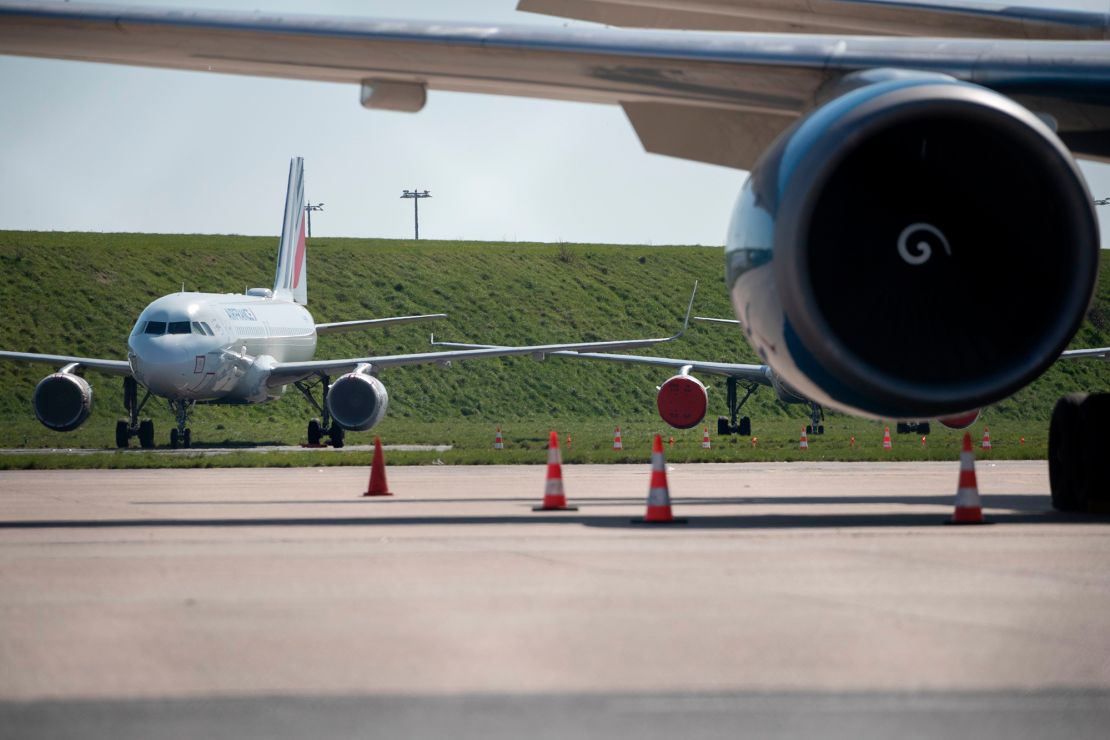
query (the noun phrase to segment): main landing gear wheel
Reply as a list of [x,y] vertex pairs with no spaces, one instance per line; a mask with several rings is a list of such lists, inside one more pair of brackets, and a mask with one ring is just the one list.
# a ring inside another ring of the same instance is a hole
[[177,449],[180,444],[180,437],[179,432],[177,428],[173,428],[170,432],[170,447],[173,449]]
[[340,426],[333,423],[331,428],[330,435],[331,445],[337,449],[342,448],[344,445],[345,430]]
[[128,421],[122,419],[117,421],[115,433],[115,439],[117,448],[124,449],[129,446],[130,432]]
[[310,446],[315,446],[320,444],[322,437],[322,431],[320,421],[318,418],[313,418],[308,422],[307,433],[307,441]]
[[144,449],[152,449],[154,446],[154,440],[155,434],[153,421],[148,419],[142,421],[139,426],[138,435],[140,446]]
[[1110,416],[1110,393],[1094,394],[1071,394],[1060,399],[1054,408],[1049,431],[1049,472],[1053,506],[1060,511],[1088,511],[1100,513],[1110,512],[1110,457],[1105,453],[1110,447],[1110,429],[1105,422]]

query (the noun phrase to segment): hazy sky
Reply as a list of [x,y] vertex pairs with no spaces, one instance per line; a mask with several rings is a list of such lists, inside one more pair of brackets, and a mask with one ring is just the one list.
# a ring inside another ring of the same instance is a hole
[[[305,156],[308,198],[326,206],[313,220],[314,235],[411,237],[412,203],[398,198],[403,188],[429,189],[434,197],[421,202],[421,235],[426,238],[720,245],[744,172],[646,154],[620,108],[430,91],[427,107],[418,114],[367,111],[358,106],[358,87],[351,86],[0,57],[0,229],[267,234],[279,233],[289,157]],[[196,5],[223,9],[534,24],[575,24],[514,11],[515,0],[449,0],[358,2],[351,0],[207,0]],[[1110,197],[1110,165],[1082,165],[1095,197]],[[1110,246],[1110,207],[1101,207],[1103,245]],[[147,0],[128,5],[191,5]]]

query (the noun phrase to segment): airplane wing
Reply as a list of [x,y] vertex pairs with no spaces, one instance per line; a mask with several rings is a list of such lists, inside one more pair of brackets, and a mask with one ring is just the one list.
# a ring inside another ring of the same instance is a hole
[[[697,372],[735,378],[768,386],[772,385],[770,368],[764,365],[712,362],[673,358],[590,352],[586,351],[556,351],[547,353],[551,356],[606,361],[627,364],[638,364]],[[476,348],[496,349],[497,345],[484,345],[438,341],[432,340],[432,345],[459,348]]]
[[0,359],[11,360],[53,365],[60,367],[73,364],[107,374],[123,376],[130,376],[132,372],[128,361],[78,357],[62,355],[0,351]]
[[442,319],[447,317],[447,313],[391,317],[373,319],[357,320],[316,324],[315,329],[318,335],[333,333],[338,333],[377,327]]
[[[683,32],[594,28],[583,29],[510,27],[101,6],[0,1],[0,53],[15,55],[356,84],[364,107],[416,112],[423,107],[428,89],[511,95],[621,105],[647,151],[748,170],[777,136],[821,100],[822,91],[850,73],[880,68],[938,73],[998,90],[1033,110],[1052,116],[1061,139],[1078,155],[1110,160],[1110,67],[1106,42],[914,38],[867,36]],[[1039,21],[1068,38],[1106,37],[1108,24],[1104,14],[1043,16]],[[871,4],[826,0],[793,0],[784,4],[796,8],[819,6],[840,10]],[[968,13],[953,16],[936,31],[947,33],[967,22]],[[1039,17],[1011,9],[1012,23],[1033,24]]]
[[987,37],[1025,39],[1107,39],[1107,9],[1093,11],[1071,8],[1019,6],[990,0],[909,0],[722,0],[694,3],[687,0],[519,0],[517,8],[522,11],[625,27],[688,30],[857,34],[909,36]]
[[1061,354],[1061,358],[1068,359],[1100,358],[1110,360],[1110,347],[1103,347],[1101,348],[1089,348],[1065,351]]

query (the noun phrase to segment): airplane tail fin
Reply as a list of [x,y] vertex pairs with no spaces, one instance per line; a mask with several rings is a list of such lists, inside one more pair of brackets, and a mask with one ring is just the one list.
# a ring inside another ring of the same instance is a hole
[[305,227],[303,158],[297,156],[291,160],[289,173],[283,225],[273,292],[275,297],[294,301],[300,304],[307,304],[307,261],[305,239]]

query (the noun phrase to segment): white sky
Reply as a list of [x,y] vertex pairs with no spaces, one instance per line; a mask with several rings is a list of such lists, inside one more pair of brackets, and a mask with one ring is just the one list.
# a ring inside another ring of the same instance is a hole
[[[288,158],[305,156],[308,198],[326,205],[313,219],[314,236],[412,237],[412,202],[399,199],[401,189],[429,189],[433,197],[420,203],[422,238],[720,245],[744,172],[646,154],[620,108],[430,91],[427,107],[418,115],[362,110],[355,86],[287,81],[0,57],[0,229],[266,234],[279,233]],[[426,0],[363,2],[352,0],[207,0],[201,5],[220,9],[533,24],[576,24],[514,11],[515,0]],[[1110,166],[1082,164],[1094,197],[1110,197]],[[1110,207],[1101,207],[1103,246],[1110,246]],[[185,2],[122,1],[130,5],[189,5]]]

